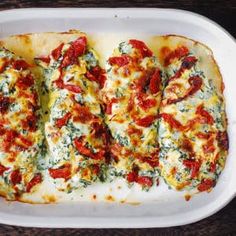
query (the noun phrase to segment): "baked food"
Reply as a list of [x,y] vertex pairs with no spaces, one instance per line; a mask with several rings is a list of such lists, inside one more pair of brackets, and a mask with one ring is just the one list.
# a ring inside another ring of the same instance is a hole
[[224,166],[228,148],[227,124],[223,94],[223,85],[222,78],[217,65],[214,60],[211,50],[200,43],[183,37],[171,35],[159,38],[160,56],[168,78],[166,83],[160,108],[160,116],[158,134],[160,149],[160,162],[161,174],[167,183],[172,187],[178,190],[187,189],[196,189],[199,191],[205,191],[211,189],[215,184]]
[[0,154],[1,158],[0,163],[0,194],[6,197],[10,200],[20,199],[22,194],[26,192],[30,192],[35,190],[35,186],[42,182],[43,178],[37,167],[39,160],[43,157],[45,150],[44,138],[42,130],[43,126],[39,103],[39,98],[35,78],[30,70],[30,66],[26,61],[21,58],[16,56],[5,48],[1,48],[0,51]]
[[123,176],[130,183],[136,182],[144,188],[148,189],[154,184],[154,180],[158,178],[158,152],[159,150],[157,140],[157,122],[159,106],[161,99],[163,79],[162,69],[157,59],[144,42],[134,39],[130,39],[129,41],[120,43],[118,47],[114,51],[111,57],[108,58],[106,67],[107,79],[101,93],[105,107],[105,121],[109,128],[113,138],[111,148],[112,161],[110,169],[111,175],[118,176]]

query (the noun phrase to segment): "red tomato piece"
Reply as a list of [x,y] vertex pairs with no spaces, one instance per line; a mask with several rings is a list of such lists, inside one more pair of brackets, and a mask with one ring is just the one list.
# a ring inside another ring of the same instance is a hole
[[193,147],[192,143],[189,139],[185,138],[184,140],[183,138],[182,145],[182,149],[188,152],[189,152],[190,155],[194,154],[193,153]]
[[174,50],[169,52],[166,56],[164,60],[164,66],[168,66],[174,59],[179,59],[183,57],[188,55],[189,53],[188,47],[187,49],[185,46],[180,46],[178,47]]
[[216,170],[216,163],[211,163],[210,166],[210,172],[214,173]]
[[19,169],[15,170],[11,173],[10,178],[13,185],[19,184],[22,180],[22,176],[19,170],[17,170]]
[[127,181],[131,183],[134,182],[136,182],[138,177],[137,173],[134,171],[130,172],[129,172],[126,177]]
[[83,37],[79,37],[78,39],[71,43],[71,44],[67,51],[65,52],[61,65],[62,68],[66,67],[72,64],[76,64],[78,61],[78,57],[84,54],[86,50],[87,45],[87,41],[86,37],[82,36]]
[[95,117],[90,111],[88,107],[80,105],[81,104],[76,104],[74,108],[75,112],[76,110],[76,114],[73,118],[73,121],[78,122],[85,123],[91,121]]
[[212,133],[205,133],[199,132],[195,135],[199,138],[202,139],[209,139],[211,137]]
[[135,120],[135,123],[140,126],[144,127],[148,127],[152,124],[155,119],[157,119],[157,116],[153,115],[151,115],[138,119]]
[[201,116],[204,117],[207,124],[213,125],[214,121],[214,119],[210,113],[208,111],[204,110],[203,105],[201,105],[197,107],[196,114]]
[[146,111],[146,110],[151,108],[157,105],[157,103],[156,99],[149,99],[145,98],[148,96],[144,93],[138,93],[137,97],[138,101],[138,105],[144,110]]
[[55,123],[56,127],[59,128],[60,128],[67,124],[68,121],[71,117],[71,113],[69,112],[67,113],[63,116],[63,117],[56,120]]
[[143,58],[144,57],[149,57],[153,56],[153,55],[152,51],[148,48],[144,42],[138,40],[132,39],[130,41],[129,39],[129,44],[131,44],[133,48],[138,49],[140,52]]
[[211,179],[203,179],[202,182],[197,186],[199,187],[197,187],[200,192],[206,191],[213,187],[214,187],[215,183],[215,181]]
[[10,99],[11,98],[7,97],[0,96],[0,113],[4,114],[5,113],[6,113],[10,105]]
[[21,59],[14,61],[12,66],[13,66],[14,69],[19,70],[24,70],[29,68],[31,66],[24,60]]
[[190,77],[188,80],[189,84],[191,85],[191,89],[189,90],[188,95],[192,95],[196,93],[201,87],[203,82],[202,83],[202,78],[198,76],[192,76],[194,77]]
[[3,149],[5,152],[9,152],[10,149],[15,140],[18,135],[18,133],[16,131],[12,130],[6,130],[5,135],[5,137],[2,145]]
[[88,148],[83,144],[83,140],[82,140],[78,138],[77,137],[74,141],[75,146],[77,150],[78,150],[80,154],[87,156],[93,159],[98,160],[102,159],[104,157],[105,151],[103,150],[98,151],[100,152],[94,153]]
[[68,180],[71,176],[71,164],[67,163],[56,169],[51,169],[50,167],[49,172],[50,176],[55,179],[60,178],[65,178],[63,179]]
[[141,129],[138,129],[134,127],[130,126],[129,127],[127,131],[127,132],[129,135],[136,134],[140,136],[141,134],[142,136],[142,132],[143,133]]
[[34,84],[34,80],[32,76],[29,74],[24,77],[17,78],[19,79],[17,81],[16,84],[20,89],[27,89],[33,85]]
[[116,65],[120,67],[127,65],[131,60],[131,57],[127,55],[121,55],[123,56],[111,57],[109,58],[108,61],[110,64],[111,65]]
[[74,51],[74,56],[77,57],[83,55],[85,53],[87,45],[87,38],[85,36],[81,36],[83,37],[80,37],[74,41],[72,42],[71,47],[73,47]]
[[88,70],[86,73],[86,76],[89,80],[97,82],[100,86],[100,88],[103,88],[106,80],[105,72],[106,71],[102,69],[98,66],[93,67],[89,72]]
[[172,128],[181,130],[184,129],[184,126],[170,114],[165,113],[163,113],[159,115],[161,116],[159,117],[162,117],[166,123],[167,122],[170,126]]
[[118,99],[116,98],[112,98],[111,101],[108,102],[106,106],[106,112],[105,110],[106,114],[107,114],[111,115],[112,113],[112,106],[113,104],[118,102]]
[[169,99],[167,102],[167,104],[171,104],[179,102],[194,94],[201,88],[202,84],[202,78],[198,76],[193,76],[188,79],[188,81],[191,86],[183,97],[180,97],[176,99]]
[[201,164],[199,161],[193,160],[184,160],[183,163],[184,165],[190,169],[191,169],[191,178],[194,178],[198,175]]
[[69,91],[75,93],[81,93],[82,91],[81,87],[77,85],[68,84],[64,84],[64,86],[63,87]]
[[161,77],[160,73],[161,73],[159,69],[156,69],[152,75],[151,76],[149,87],[150,92],[152,93],[150,94],[155,94],[159,92],[160,90],[161,81]]
[[62,51],[62,49],[64,45],[64,43],[61,43],[60,45],[51,52],[52,57],[56,60],[58,60],[60,58]]
[[186,69],[190,69],[196,64],[197,60],[194,56],[188,56],[190,57],[185,57],[181,65],[180,69],[178,69],[174,75],[170,78],[169,77],[168,84],[171,80],[172,81],[176,79],[180,78],[180,77]]
[[23,129],[24,129],[28,130],[32,132],[36,131],[37,127],[37,116],[34,114],[30,115],[29,114],[23,122],[22,120],[22,125]]
[[151,177],[145,176],[138,176],[137,181],[137,183],[143,186],[150,187],[153,185],[153,182]]
[[0,176],[2,176],[4,172],[8,170],[9,168],[4,166],[0,164]]
[[207,153],[205,154],[210,153],[211,153],[215,151],[214,140],[215,139],[211,138],[207,141],[207,143],[203,145],[203,149],[204,153]]
[[34,186],[42,182],[42,175],[39,173],[37,173],[28,183],[26,186],[26,192],[27,192],[29,193]]

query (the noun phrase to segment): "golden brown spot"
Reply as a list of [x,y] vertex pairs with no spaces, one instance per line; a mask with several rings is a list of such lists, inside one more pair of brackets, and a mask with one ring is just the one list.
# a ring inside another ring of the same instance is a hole
[[96,200],[97,198],[96,194],[93,194],[92,196],[92,200]]
[[104,198],[108,201],[115,201],[114,197],[110,195],[108,195]]
[[184,196],[186,201],[189,201],[191,199],[191,195],[187,194]]
[[121,186],[117,186],[117,189],[122,189],[122,187]]
[[57,200],[55,196],[53,195],[45,195],[42,197],[45,201],[45,203],[55,203]]

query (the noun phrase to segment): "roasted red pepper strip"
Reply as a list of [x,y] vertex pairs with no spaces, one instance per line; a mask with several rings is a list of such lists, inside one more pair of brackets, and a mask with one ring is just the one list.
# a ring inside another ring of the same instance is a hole
[[194,178],[198,175],[201,164],[199,161],[193,160],[184,160],[183,163],[184,165],[190,169],[191,169],[191,178]]
[[0,164],[0,176],[2,176],[4,172],[8,170],[9,168],[4,166]]
[[16,86],[20,87],[18,88],[25,90],[23,89],[28,89],[30,87],[34,84],[34,80],[32,76],[29,74],[25,76],[23,76],[19,78],[18,79],[16,83]]
[[154,120],[158,117],[154,115],[151,115],[138,119],[135,120],[135,123],[140,126],[145,127],[149,127],[154,121]]
[[141,92],[137,94],[138,104],[142,109],[146,111],[146,110],[151,108],[155,106],[156,106],[157,102],[156,99],[150,99],[146,98],[147,96],[147,94]]
[[89,72],[88,70],[86,73],[86,76],[89,80],[97,82],[100,86],[100,88],[103,88],[106,80],[105,71],[105,70],[100,68],[99,66],[94,66],[96,67],[91,68]]
[[74,110],[76,113],[77,114],[73,116],[73,121],[78,122],[85,123],[90,121],[94,118],[96,117],[90,112],[90,111],[88,107],[80,105],[81,104],[77,104],[74,106]]
[[138,177],[137,173],[134,171],[130,172],[129,172],[126,177],[127,181],[131,183],[134,182],[136,182]]
[[68,180],[71,176],[71,164],[66,164],[62,166],[57,169],[51,169],[50,167],[49,172],[50,176],[55,179],[58,178],[65,178],[63,179]]
[[213,125],[214,121],[214,118],[212,116],[208,111],[204,110],[203,105],[201,105],[197,107],[196,114],[201,116],[205,118],[207,124]]
[[184,72],[186,69],[190,69],[196,64],[197,60],[197,58],[193,56],[188,56],[190,57],[186,57],[184,58],[180,68],[173,76],[168,79],[168,82],[172,81],[181,77],[181,76]]
[[127,65],[131,60],[131,57],[127,55],[121,55],[123,56],[111,57],[109,58],[108,61],[110,64],[111,65],[116,65],[120,67]]
[[136,182],[139,184],[143,186],[150,187],[153,185],[153,182],[151,177],[145,176],[138,176],[138,175],[136,171],[131,171],[133,172],[129,172],[126,177],[127,181],[131,183]]
[[10,105],[10,98],[8,97],[4,97],[0,96],[0,113],[2,114],[6,113]]
[[30,115],[28,115],[25,120],[22,121],[22,125],[23,129],[25,129],[31,131],[31,132],[36,131],[37,127],[37,116],[34,114]]
[[151,177],[145,176],[138,176],[137,181],[137,183],[143,186],[150,187],[153,185],[153,182]]
[[78,62],[78,57],[84,54],[86,50],[87,45],[87,41],[86,37],[82,36],[83,37],[79,37],[78,39],[71,43],[70,47],[68,48],[63,57],[62,63],[61,64],[61,68],[67,67],[68,65],[75,64]]
[[30,66],[27,62],[21,59],[19,59],[13,62],[13,68],[17,70],[24,70],[29,68]]
[[33,187],[38,184],[42,182],[42,175],[39,173],[37,173],[28,183],[26,187],[26,192],[30,192]]
[[13,185],[19,184],[21,182],[22,178],[22,176],[19,170],[17,170],[19,169],[15,170],[11,173],[10,178]]
[[129,126],[127,130],[127,132],[129,135],[136,134],[140,136],[141,134],[142,136],[142,132],[143,133],[141,129],[138,129],[134,127],[130,126]]
[[51,52],[52,57],[56,60],[58,60],[60,58],[62,51],[62,49],[64,45],[64,43],[61,43],[60,45]]
[[188,81],[191,87],[187,90],[186,94],[182,97],[180,97],[176,99],[169,99],[167,100],[167,104],[171,104],[179,102],[194,94],[201,88],[202,84],[202,78],[198,76],[193,76],[188,79]]
[[161,113],[160,116],[161,117],[165,120],[164,121],[168,123],[171,127],[172,128],[182,130],[184,129],[184,126],[170,114],[165,113]]
[[71,117],[71,113],[69,112],[67,113],[63,116],[63,117],[56,120],[55,123],[56,127],[60,128],[67,124],[68,121]]
[[103,150],[98,151],[100,152],[94,153],[88,148],[83,144],[83,140],[82,140],[78,138],[77,137],[74,141],[75,146],[76,148],[79,152],[81,154],[96,160],[100,160],[103,159],[104,155],[105,155],[105,151]]
[[203,145],[203,149],[204,153],[207,153],[205,154],[210,153],[211,153],[215,151],[214,140],[215,139],[211,138],[209,139],[208,139],[206,144]]
[[148,48],[144,42],[138,40],[132,39],[130,41],[129,39],[129,44],[131,44],[133,48],[138,49],[140,52],[143,58],[144,57],[151,57],[153,55],[152,51]]
[[211,188],[215,185],[215,181],[211,179],[206,179],[202,180],[202,182],[197,186],[199,187],[197,187],[200,192],[209,190]]
[[185,46],[181,46],[172,51],[165,57],[164,62],[164,66],[168,66],[174,59],[179,59],[183,57],[188,55],[189,53],[188,47],[187,49]]
[[149,89],[151,93],[151,94],[155,94],[159,92],[160,91],[161,81],[161,77],[160,73],[161,73],[159,69],[156,69],[152,75],[151,76],[149,85]]
[[118,99],[116,98],[112,98],[111,101],[109,101],[106,105],[106,112],[105,110],[106,114],[111,115],[112,113],[112,106],[113,104],[118,102]]

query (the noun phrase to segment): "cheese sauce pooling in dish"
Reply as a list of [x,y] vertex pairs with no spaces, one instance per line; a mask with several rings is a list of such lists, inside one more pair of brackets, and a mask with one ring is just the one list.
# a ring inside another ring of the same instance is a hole
[[19,199],[23,193],[29,193],[35,190],[37,185],[42,182],[42,176],[37,169],[37,163],[40,160],[45,149],[43,142],[43,138],[41,118],[38,95],[36,88],[35,78],[29,70],[31,66],[21,58],[17,57],[9,51],[1,47],[0,52],[0,186],[1,184],[0,194],[7,197],[7,199],[12,200]]
[[85,187],[95,181],[105,181],[106,176],[103,170],[106,170],[108,137],[106,129],[103,123],[103,116],[98,94],[99,89],[103,87],[106,78],[103,71],[99,66],[97,54],[88,46],[86,37],[82,36],[74,41],[66,44],[63,43],[53,50],[49,56],[37,59],[38,63],[44,68],[45,84],[46,93],[49,97],[49,102],[48,106],[49,114],[48,120],[45,124],[45,130],[50,152],[50,157],[48,161],[48,176],[54,180],[54,182],[59,190],[70,191],[79,187]]
[[122,42],[114,51],[112,55],[107,61],[106,69],[107,75],[107,79],[102,90],[102,97],[105,104],[105,121],[109,128],[113,138],[111,150],[112,160],[112,164],[110,170],[110,174],[114,176],[122,176],[131,184],[135,182],[147,189],[154,185],[154,181],[158,176],[158,153],[159,151],[157,139],[157,122],[159,106],[161,98],[163,78],[162,70],[156,58],[153,53],[142,41],[132,39],[127,42]]
[[[221,76],[210,52],[203,46],[199,44],[194,44],[194,49],[190,43],[187,44],[183,38],[171,37],[166,40],[170,40],[168,48],[168,41],[165,41],[166,45],[162,49],[163,62],[167,73],[168,78],[165,87],[160,109],[160,119],[159,128],[160,160],[161,174],[167,183],[172,187],[178,190],[187,189],[196,189],[199,191],[206,191],[214,187],[219,176],[224,166],[228,148],[228,138],[226,128],[226,123],[225,110],[222,87],[217,86],[216,80],[221,80]],[[206,68],[210,67],[214,69]]]

